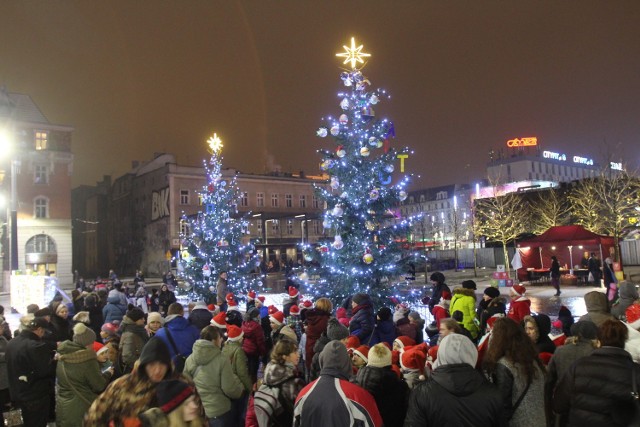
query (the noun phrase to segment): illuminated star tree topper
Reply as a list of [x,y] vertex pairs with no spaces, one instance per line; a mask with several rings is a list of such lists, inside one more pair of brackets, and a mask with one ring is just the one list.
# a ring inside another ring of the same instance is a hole
[[372,56],[368,53],[362,53],[363,45],[356,46],[355,39],[353,36],[351,39],[351,47],[343,45],[345,52],[341,53],[337,53],[336,56],[345,58],[343,64],[351,63],[351,70],[357,70],[357,64],[359,63],[364,65],[364,61],[363,58]]

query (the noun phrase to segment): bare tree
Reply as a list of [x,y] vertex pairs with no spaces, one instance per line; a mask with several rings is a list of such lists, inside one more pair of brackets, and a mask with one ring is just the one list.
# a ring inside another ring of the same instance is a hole
[[571,210],[569,201],[567,200],[565,192],[561,189],[552,189],[554,188],[543,191],[539,191],[533,199],[529,201],[529,210],[531,218],[529,229],[533,234],[541,234],[546,231],[551,227],[569,224]]

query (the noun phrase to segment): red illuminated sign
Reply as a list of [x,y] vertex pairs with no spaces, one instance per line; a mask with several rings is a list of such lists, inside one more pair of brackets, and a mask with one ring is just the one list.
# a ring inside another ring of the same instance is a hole
[[507,146],[512,148],[515,147],[536,146],[537,146],[537,137],[528,137],[524,138],[518,138],[512,139],[507,141]]

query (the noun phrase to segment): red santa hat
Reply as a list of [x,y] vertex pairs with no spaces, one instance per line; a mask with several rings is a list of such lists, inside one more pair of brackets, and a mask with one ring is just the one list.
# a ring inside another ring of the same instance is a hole
[[416,344],[414,340],[407,336],[398,336],[394,341],[394,343],[398,345],[402,350],[406,346],[413,346]]
[[400,356],[400,365],[403,369],[410,370],[418,371],[421,373],[423,372],[426,362],[426,356],[423,352],[418,349],[413,349],[403,352]]
[[252,290],[250,290],[247,294],[247,298],[251,300],[254,300],[256,297],[256,292]]
[[525,294],[526,290],[527,289],[523,286],[519,284],[515,284],[517,285],[513,285],[511,289],[511,292],[519,296],[523,296]]
[[356,348],[360,346],[360,341],[358,337],[354,335],[352,335],[347,338],[346,345],[347,349],[352,349]]
[[446,300],[450,300],[452,299],[452,295],[451,292],[444,290],[446,291],[442,291],[441,296],[442,299]]
[[225,312],[221,312],[212,318],[211,322],[210,322],[212,326],[219,328],[226,329],[227,325],[225,320],[226,314]]
[[284,321],[284,313],[280,312],[281,311],[276,311],[276,312],[270,315],[270,321],[274,323],[279,326],[283,325]]
[[291,315],[299,315],[300,313],[300,309],[297,304],[296,306],[295,304],[291,306],[289,310]]
[[275,313],[279,311],[279,310],[275,305],[272,305],[268,306],[268,314],[270,315]]
[[231,324],[227,326],[227,333],[228,341],[239,341],[243,336],[244,335],[242,329],[237,326]]
[[233,311],[231,310],[239,311],[239,307],[237,302],[234,300],[230,300],[232,301],[228,301],[228,311]]
[[312,308],[313,304],[310,300],[306,300],[302,302],[302,304],[303,308],[307,309]]
[[265,302],[265,296],[260,295],[260,296],[257,297],[257,299],[263,303]]
[[353,350],[353,354],[358,356],[362,358],[365,362],[366,363],[368,363],[368,359],[369,347],[366,345],[361,345]]
[[293,299],[297,297],[298,297],[299,294],[298,289],[294,288],[296,287],[291,286],[288,291],[289,295],[290,298]]
[[231,303],[229,302],[234,301],[234,297],[233,293],[228,293],[225,298],[227,303]]
[[213,304],[209,304],[207,307],[209,311],[213,312],[214,310],[215,312],[215,305]]

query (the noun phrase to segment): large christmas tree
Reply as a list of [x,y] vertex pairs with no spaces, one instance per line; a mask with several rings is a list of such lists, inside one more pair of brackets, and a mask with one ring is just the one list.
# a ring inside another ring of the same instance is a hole
[[305,259],[318,255],[320,267],[316,270],[321,280],[311,282],[306,290],[317,296],[327,296],[336,301],[358,292],[368,293],[376,301],[388,302],[387,297],[394,294],[393,283],[401,272],[402,247],[410,230],[410,221],[399,217],[399,203],[407,197],[405,189],[408,182],[408,175],[398,177],[393,170],[401,169],[402,161],[407,157],[408,148],[397,150],[390,142],[390,138],[395,136],[393,123],[386,119],[376,119],[375,109],[383,98],[388,98],[385,91],[380,89],[372,90],[370,81],[362,74],[361,69],[368,54],[362,52],[362,46],[357,47],[353,38],[350,47],[344,46],[345,52],[337,55],[345,58],[344,64],[350,64],[350,69],[340,74],[345,91],[338,94],[340,113],[337,118],[328,117],[316,133],[321,138],[332,137],[333,148],[319,150],[322,156],[321,169],[329,174],[329,187],[317,187],[318,196],[326,203],[323,224],[329,233],[335,236],[333,241],[316,248],[317,254],[310,248],[306,248]]
[[203,162],[207,178],[207,184],[200,193],[202,209],[194,218],[183,218],[187,225],[187,232],[181,236],[183,244],[182,259],[183,274],[187,282],[192,285],[189,291],[191,297],[211,301],[219,275],[223,271],[227,271],[229,290],[233,292],[246,291],[256,286],[258,282],[252,273],[259,261],[253,246],[247,239],[248,221],[247,214],[238,217],[237,205],[239,194],[235,176],[223,179],[221,170],[222,164],[221,150],[222,142],[215,133],[208,141],[211,156],[208,162]]

